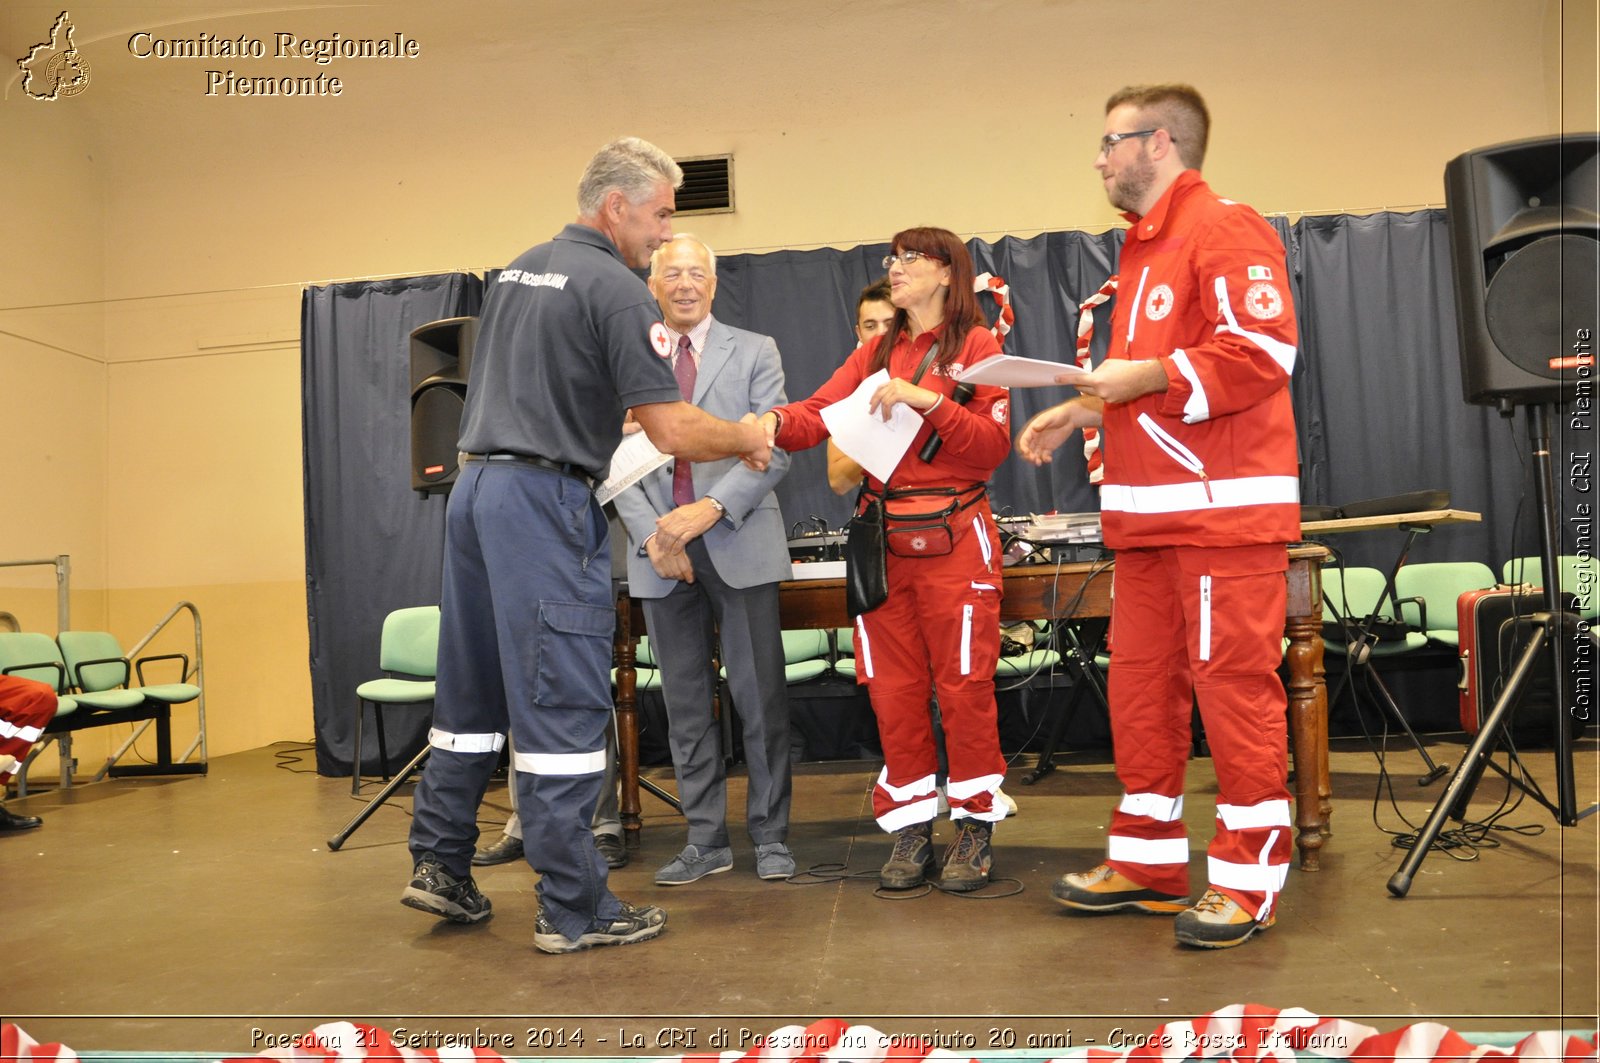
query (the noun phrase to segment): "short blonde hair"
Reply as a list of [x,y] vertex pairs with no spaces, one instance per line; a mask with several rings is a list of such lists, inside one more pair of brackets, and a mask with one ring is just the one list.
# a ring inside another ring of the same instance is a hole
[[1141,123],[1167,130],[1185,167],[1198,170],[1202,167],[1208,143],[1210,119],[1205,102],[1197,90],[1188,84],[1173,83],[1156,85],[1126,87],[1113,94],[1106,103],[1106,114],[1119,106],[1130,105],[1141,111]]

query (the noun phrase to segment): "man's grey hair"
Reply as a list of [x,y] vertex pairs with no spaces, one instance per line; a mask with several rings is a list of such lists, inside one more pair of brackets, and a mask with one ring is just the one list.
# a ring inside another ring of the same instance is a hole
[[635,137],[624,137],[607,144],[596,153],[587,165],[578,187],[578,206],[581,217],[594,217],[599,213],[606,196],[612,190],[621,190],[630,203],[637,205],[649,198],[659,183],[665,182],[675,189],[681,185],[683,178],[681,167],[665,152],[645,140]]
[[658,246],[651,256],[650,265],[650,273],[652,277],[659,273],[661,260],[668,251],[673,243],[680,241],[689,241],[703,249],[707,258],[710,276],[715,277],[717,260],[715,252],[699,238],[691,234],[679,232],[675,234],[667,241]]

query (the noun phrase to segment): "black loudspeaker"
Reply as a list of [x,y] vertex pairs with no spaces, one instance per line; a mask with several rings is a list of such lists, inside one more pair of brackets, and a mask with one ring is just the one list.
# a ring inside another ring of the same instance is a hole
[[1460,332],[1463,394],[1468,403],[1487,405],[1566,403],[1581,390],[1592,395],[1597,296],[1600,264],[1600,134],[1573,134],[1519,141],[1477,149],[1452,159],[1445,168],[1445,187]]
[[424,495],[447,492],[458,476],[458,443],[478,319],[470,316],[439,320],[419,326],[410,334],[411,430],[411,487]]

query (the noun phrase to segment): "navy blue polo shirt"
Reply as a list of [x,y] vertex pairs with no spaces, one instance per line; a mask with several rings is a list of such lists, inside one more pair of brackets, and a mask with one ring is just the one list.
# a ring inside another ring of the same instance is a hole
[[603,479],[619,442],[625,408],[682,398],[669,361],[671,352],[657,302],[605,235],[584,225],[569,224],[552,240],[528,250],[501,272],[487,293],[473,355],[459,447],[470,453],[512,452],[572,463]]

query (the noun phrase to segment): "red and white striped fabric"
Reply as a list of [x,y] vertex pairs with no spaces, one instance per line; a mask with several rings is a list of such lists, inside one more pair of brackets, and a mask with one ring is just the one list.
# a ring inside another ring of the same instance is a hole
[[[1193,1020],[1164,1024],[1137,1038],[1138,1048],[1089,1048],[1070,1057],[1071,1063],[1141,1063],[1189,1060],[1291,1063],[1305,1057],[1373,1063],[1461,1063],[1469,1061],[1600,1063],[1595,1032],[1586,1038],[1552,1031],[1531,1033],[1510,1047],[1476,1045],[1442,1024],[1424,1021],[1385,1033],[1347,1020],[1322,1018],[1302,1009],[1275,1009],[1257,1005],[1232,1005]],[[885,1033],[870,1027],[832,1019],[781,1028],[753,1042],[747,1049],[673,1057],[660,1063],[917,1063],[924,1060],[978,1062],[975,1058],[940,1048],[918,1036]],[[489,1049],[466,1046],[414,1049],[396,1045],[387,1032],[362,1023],[336,1022],[320,1025],[287,1047],[248,1057],[233,1057],[221,1063],[250,1059],[340,1061],[500,1061],[506,1058]],[[41,1044],[12,1024],[0,1024],[0,1063],[76,1063],[78,1055],[59,1043]]]
[[976,276],[974,282],[974,290],[976,294],[988,293],[996,299],[999,306],[996,319],[990,329],[996,340],[1003,346],[1006,335],[1011,331],[1015,321],[1015,315],[1011,305],[1009,285],[1004,279],[986,272]]
[[[1112,275],[1099,290],[1079,305],[1075,358],[1076,365],[1085,370],[1093,370],[1090,349],[1094,328],[1093,314],[1095,309],[1109,300],[1117,291],[1118,275]],[[1090,484],[1098,484],[1103,480],[1102,456],[1099,449],[1099,430],[1095,428],[1083,428],[1084,454]]]
[[74,1051],[58,1043],[39,1043],[13,1024],[0,1022],[0,1063],[11,1063],[15,1061],[38,1061],[42,1063],[76,1063],[78,1056]]
[[[1292,1063],[1302,1057],[1382,1063],[1440,1063],[1466,1061],[1597,1063],[1597,1035],[1585,1039],[1553,1032],[1532,1033],[1510,1048],[1475,1045],[1439,1023],[1420,1023],[1387,1033],[1347,1020],[1322,1018],[1302,1009],[1274,1009],[1256,1005],[1233,1005],[1191,1021],[1166,1024],[1137,1039],[1140,1047],[1129,1049],[1090,1048],[1071,1057],[1072,1063],[1091,1063],[1197,1060]],[[682,1056],[668,1063],[875,1063],[975,1059],[932,1046],[925,1040],[831,1020],[779,1029],[744,1052]]]

